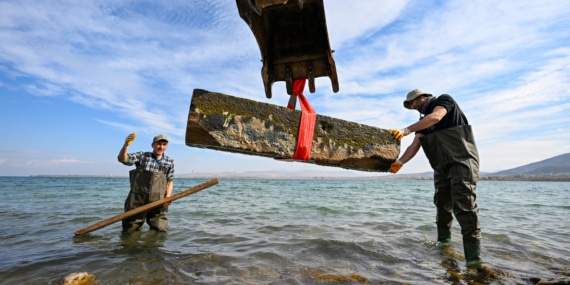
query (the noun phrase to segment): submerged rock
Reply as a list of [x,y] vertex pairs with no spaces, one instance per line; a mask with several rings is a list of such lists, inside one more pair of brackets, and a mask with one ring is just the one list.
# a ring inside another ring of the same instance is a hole
[[65,276],[62,284],[65,285],[95,285],[97,284],[95,276],[86,272],[76,272],[68,274],[66,277]]

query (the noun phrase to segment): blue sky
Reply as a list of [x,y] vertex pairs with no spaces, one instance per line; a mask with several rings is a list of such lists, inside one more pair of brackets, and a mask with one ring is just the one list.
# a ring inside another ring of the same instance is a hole
[[[266,99],[260,74],[261,56],[253,35],[238,13],[235,1],[224,0],[146,1],[41,1],[0,1],[0,94],[2,101],[0,133],[0,176],[50,174],[126,175],[129,169],[117,162],[116,157],[127,134],[135,132],[139,135],[129,150],[151,150],[151,137],[163,133],[171,138],[167,154],[175,159],[177,174],[212,172],[341,170],[336,168],[278,161],[268,158],[193,148],[184,145],[187,117],[193,88],[204,89],[286,107],[288,98],[283,82],[274,83],[272,99]],[[387,129],[405,127],[418,120],[418,113],[402,108],[402,102],[409,89],[421,88],[437,95],[445,93],[453,95],[473,125],[481,159],[481,171],[491,172],[512,168],[570,152],[570,0],[466,1],[392,0],[324,1],[330,41],[338,71],[340,91],[333,94],[328,77],[317,78],[317,93],[304,92],[318,114]],[[400,173],[415,173],[431,170],[421,151]],[[411,141],[411,136],[402,140],[402,152]]]

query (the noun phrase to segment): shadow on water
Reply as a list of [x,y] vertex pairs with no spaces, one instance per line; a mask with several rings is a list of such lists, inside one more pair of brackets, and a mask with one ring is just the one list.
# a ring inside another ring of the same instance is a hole
[[104,259],[92,260],[97,263],[108,262],[112,264],[101,264],[103,267],[92,272],[102,284],[111,284],[109,282],[116,284],[182,284],[184,281],[176,278],[177,258],[175,253],[170,253],[165,250],[165,243],[168,239],[168,233],[149,230],[141,230],[129,234],[123,233],[117,233],[118,238],[113,239],[112,246],[108,252],[104,254]]
[[152,248],[163,247],[164,243],[167,239],[169,233],[163,232],[159,232],[151,230],[147,231],[137,231],[129,234],[125,233],[120,233],[120,243],[124,250],[128,251],[131,250],[136,250],[142,248]]

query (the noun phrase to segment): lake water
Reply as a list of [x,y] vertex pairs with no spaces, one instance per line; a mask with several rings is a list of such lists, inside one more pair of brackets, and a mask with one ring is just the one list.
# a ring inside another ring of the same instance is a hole
[[[547,281],[570,281],[570,182],[518,182],[480,181],[477,190],[483,234],[483,257],[486,264],[501,274],[496,278],[484,278],[465,268],[459,226],[454,222],[451,248],[441,248],[435,242],[435,208],[432,203],[433,181],[337,180],[312,179],[302,180],[241,179],[220,179],[218,184],[176,201],[170,206],[168,234],[154,233],[146,224],[141,232],[126,236],[120,235],[121,227],[119,222],[84,235],[75,236],[74,232],[123,212],[123,204],[129,188],[128,178],[0,177],[0,192],[4,197],[0,202],[0,257],[0,284],[59,284],[66,275],[73,272],[86,272],[94,274],[100,284],[535,284],[537,278]],[[175,194],[209,180],[203,179],[175,179]]]

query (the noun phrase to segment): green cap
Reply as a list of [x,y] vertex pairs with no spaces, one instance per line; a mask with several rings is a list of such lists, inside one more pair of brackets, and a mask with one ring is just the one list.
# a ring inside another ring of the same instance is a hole
[[404,107],[408,109],[411,109],[410,104],[411,101],[422,95],[429,96],[427,97],[432,97],[433,95],[420,89],[414,89],[407,94],[406,99],[403,103]]
[[160,134],[162,135],[158,135],[154,137],[153,142],[154,143],[160,141],[164,141],[168,142],[168,138],[164,135]]

